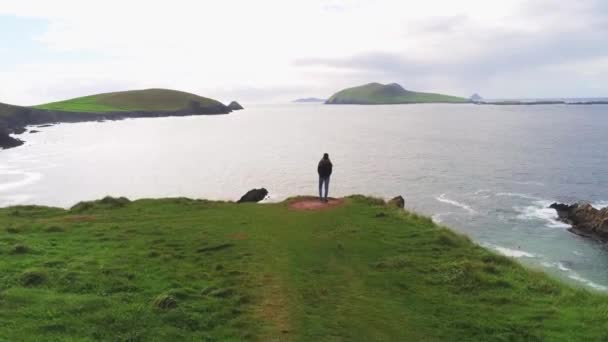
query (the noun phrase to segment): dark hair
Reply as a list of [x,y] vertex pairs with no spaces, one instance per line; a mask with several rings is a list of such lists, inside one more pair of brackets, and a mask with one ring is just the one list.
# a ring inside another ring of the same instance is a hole
[[329,157],[328,153],[324,153],[323,158],[324,159],[329,159]]

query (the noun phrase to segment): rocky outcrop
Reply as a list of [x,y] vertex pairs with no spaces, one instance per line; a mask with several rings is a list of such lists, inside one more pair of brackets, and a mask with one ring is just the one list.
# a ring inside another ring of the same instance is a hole
[[234,110],[240,110],[244,109],[238,102],[234,101],[232,101],[228,106],[229,109]]
[[405,205],[405,202],[403,197],[401,196],[397,196],[388,201],[388,205],[391,206],[403,209]]
[[483,100],[483,98],[478,94],[476,93],[471,96],[470,96],[469,100],[474,103],[482,102]]
[[574,233],[583,236],[592,238],[606,242],[608,241],[608,207],[598,210],[588,203],[578,203],[570,205],[559,203],[554,203],[549,207],[556,210],[560,220],[573,226],[569,230]]
[[262,188],[258,189],[253,189],[249,191],[238,200],[237,203],[252,202],[258,202],[264,199],[265,199],[268,194],[268,192],[265,188]]

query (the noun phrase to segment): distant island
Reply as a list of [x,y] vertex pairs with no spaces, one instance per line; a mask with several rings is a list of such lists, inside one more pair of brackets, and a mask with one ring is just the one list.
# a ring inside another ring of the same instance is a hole
[[310,97],[306,98],[300,98],[293,101],[291,102],[298,103],[321,103],[326,101],[326,99],[317,98],[313,97]]
[[469,103],[470,101],[465,98],[441,94],[410,91],[405,89],[400,85],[396,83],[386,84],[374,83],[370,83],[365,85],[349,88],[340,91],[331,96],[325,103],[328,104],[363,104],[367,105],[386,104],[403,104],[426,103]]
[[24,144],[21,140],[11,137],[10,134],[19,134],[25,132],[25,126],[47,124],[63,122],[74,122],[116,120],[127,118],[156,117],[198,115],[227,114],[241,106],[234,101],[230,108],[216,100],[181,91],[165,89],[146,89],[118,92],[106,93],[82,97],[30,107],[18,106],[0,103],[0,148],[11,148]]
[[596,99],[587,100],[575,99],[566,100],[556,99],[517,99],[511,100],[509,99],[488,101],[483,99],[479,94],[475,93],[469,98],[470,102],[475,104],[486,105],[507,105],[505,106],[514,105],[566,105],[587,105],[608,104],[608,100]]

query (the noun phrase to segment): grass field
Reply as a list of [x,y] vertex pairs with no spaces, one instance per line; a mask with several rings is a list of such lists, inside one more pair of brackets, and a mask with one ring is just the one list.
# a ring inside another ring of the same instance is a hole
[[287,203],[267,204],[237,204],[184,199],[139,200],[113,199],[82,203],[69,210],[29,206],[0,209],[0,340],[5,341],[183,341],[198,340],[371,341],[595,341],[608,339],[608,297],[573,288],[488,251],[418,215],[384,205],[382,201],[356,196],[347,198],[344,205],[323,211],[294,211]]
[[417,103],[464,103],[469,101],[464,98],[440,94],[409,91],[404,90],[399,84],[389,84],[371,83],[361,86],[348,88],[338,92],[329,98],[327,103],[378,104],[394,104]]
[[60,111],[83,112],[95,112],[99,113],[108,112],[133,111],[170,111],[183,109],[188,107],[192,101],[196,101],[202,106],[220,104],[217,101],[189,93],[179,91],[164,89],[147,89],[119,92],[107,93],[88,96],[57,102],[35,106],[34,108]]

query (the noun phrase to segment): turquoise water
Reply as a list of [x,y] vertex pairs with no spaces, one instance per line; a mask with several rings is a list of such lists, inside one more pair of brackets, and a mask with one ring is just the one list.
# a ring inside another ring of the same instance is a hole
[[291,104],[283,105],[254,106],[225,116],[213,116],[125,120],[120,122],[63,124],[41,129],[40,133],[22,135],[27,145],[0,152],[0,205],[32,203],[68,207],[79,201],[111,195],[135,198],[177,196],[234,200],[251,188],[263,186],[269,189],[272,202],[294,195],[316,193],[316,165],[323,152],[329,152],[335,166],[329,193],[336,196],[357,193],[386,197],[404,195],[407,207],[432,216],[435,221],[465,233],[481,244],[574,283],[604,291],[608,285],[608,250],[602,245],[569,233],[567,225],[557,222],[555,213],[545,207],[553,201],[587,200],[598,206],[608,205],[608,138],[608,106],[487,106],[439,104],[378,106],[331,106],[319,104]]

